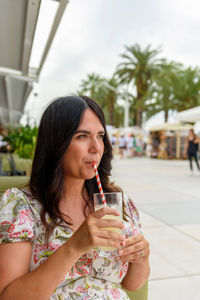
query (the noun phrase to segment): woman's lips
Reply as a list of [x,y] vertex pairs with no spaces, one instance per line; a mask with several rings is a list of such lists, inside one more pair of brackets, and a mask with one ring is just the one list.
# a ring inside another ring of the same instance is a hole
[[93,167],[93,164],[97,165],[97,162],[95,161],[89,161],[91,162],[86,162],[86,164],[91,165],[89,166]]

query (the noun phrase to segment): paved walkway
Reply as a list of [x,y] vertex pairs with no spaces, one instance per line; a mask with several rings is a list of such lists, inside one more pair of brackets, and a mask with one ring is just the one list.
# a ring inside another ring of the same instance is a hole
[[129,159],[121,159],[115,158],[112,172],[113,178],[134,200],[140,211],[144,234],[150,243],[151,255],[150,254],[151,274],[149,282],[149,300],[200,300],[200,173],[190,174],[187,161],[178,161],[162,160],[143,158],[138,158]]

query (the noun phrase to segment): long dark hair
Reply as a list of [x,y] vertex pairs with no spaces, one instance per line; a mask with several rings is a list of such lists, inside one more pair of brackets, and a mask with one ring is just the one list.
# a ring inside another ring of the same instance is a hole
[[[92,109],[99,119],[105,131],[104,142],[104,153],[98,167],[98,171],[100,176],[103,189],[105,192],[118,191],[122,190],[109,181],[110,171],[111,173],[112,147],[107,133],[104,115],[102,110],[96,102],[87,96],[68,96],[56,99],[48,106],[43,115],[39,126],[37,142],[32,167],[30,182],[30,190],[33,196],[41,203],[43,208],[41,216],[43,224],[46,228],[48,238],[55,226],[72,225],[71,219],[67,216],[68,221],[64,220],[64,216],[59,209],[59,203],[62,195],[63,183],[63,169],[62,165],[63,161],[63,157],[80,122],[83,116],[84,111],[88,108]],[[93,193],[98,192],[98,188],[95,177],[85,181],[85,185],[89,198],[85,198],[85,209],[88,205],[93,208]],[[45,215],[48,212],[51,222],[47,222]]]

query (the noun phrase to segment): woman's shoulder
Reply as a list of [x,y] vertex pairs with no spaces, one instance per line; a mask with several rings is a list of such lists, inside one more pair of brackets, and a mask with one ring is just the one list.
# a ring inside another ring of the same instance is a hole
[[21,190],[17,188],[11,188],[4,192],[0,200],[0,243],[5,243],[23,241],[31,241],[35,238],[36,234],[36,228],[40,222],[40,207],[39,202],[33,199],[29,193],[24,190]]
[[40,214],[41,209],[41,205],[38,200],[34,199],[28,189],[19,189],[14,187],[5,191],[1,198],[0,203],[0,210],[7,211],[11,210],[13,213],[25,208],[29,209],[32,213],[36,215]]

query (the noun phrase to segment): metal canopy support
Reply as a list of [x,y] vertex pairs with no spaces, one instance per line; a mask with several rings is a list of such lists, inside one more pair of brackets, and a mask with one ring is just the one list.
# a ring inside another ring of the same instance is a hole
[[6,107],[4,107],[3,111],[5,115],[4,118],[4,123],[9,124],[15,125],[19,123],[20,118],[22,115],[27,98],[30,93],[32,89],[32,82],[24,80],[10,76],[5,76],[4,78],[5,88],[5,92],[7,101],[6,103]]
[[24,75],[28,74],[29,68],[29,64],[32,47],[33,41],[34,36],[37,22],[40,8],[41,0],[31,0],[33,1],[28,1],[28,4],[26,18],[25,30],[24,37],[23,49],[22,60],[22,74]]
[[25,104],[33,86],[33,82],[37,81],[51,45],[65,9],[69,1],[67,0],[56,0],[59,4],[49,36],[42,55],[38,69],[32,70],[30,66],[30,61],[34,38],[40,10],[41,6],[41,1],[47,1],[45,0],[0,0],[0,123],[16,125],[19,121],[24,109]]
[[7,115],[8,122],[11,122],[11,117],[12,105],[10,92],[9,83],[9,79],[7,76],[4,78],[5,84],[6,90],[5,88],[6,94],[7,103],[8,117]]
[[39,67],[37,71],[37,72],[38,77],[45,61],[47,55],[50,47],[51,45],[56,32],[59,25],[64,12],[67,4],[68,4],[69,0],[59,0],[60,4],[55,17],[51,31],[46,45],[41,59]]

